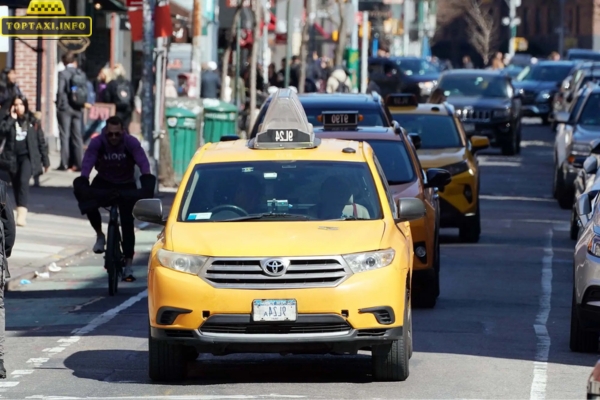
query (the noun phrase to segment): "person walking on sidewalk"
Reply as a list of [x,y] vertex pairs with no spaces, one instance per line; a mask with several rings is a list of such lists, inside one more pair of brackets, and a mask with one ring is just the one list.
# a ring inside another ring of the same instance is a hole
[[16,71],[11,68],[5,68],[0,74],[0,114],[1,112],[0,120],[4,115],[8,114],[13,100],[15,96],[21,94],[21,91],[16,81]]
[[110,81],[103,92],[104,102],[107,103],[114,104],[116,108],[116,115],[122,120],[124,129],[129,130],[129,126],[131,121],[134,108],[135,91],[130,81],[126,77],[126,72],[124,68],[121,64],[116,64],[113,69],[113,73],[114,79]]
[[36,176],[48,171],[50,165],[47,146],[40,122],[29,109],[27,100],[23,95],[19,95],[14,98],[9,114],[0,121],[0,142],[4,142],[4,149],[0,155],[0,168],[5,170],[9,173],[17,206],[17,226],[26,226],[26,221],[29,193],[29,182],[32,176]]
[[7,259],[11,256],[12,249],[14,245],[16,236],[16,231],[13,211],[8,202],[7,189],[7,184],[0,180],[0,242],[0,262],[2,262],[0,273],[0,364],[0,379],[5,379],[7,374],[4,363],[5,327],[5,323],[6,317],[5,313],[4,292],[6,281],[10,276]]
[[[72,52],[67,52],[63,57],[63,62],[66,67],[63,71],[59,72],[58,79],[58,88],[56,102],[61,151],[61,160],[58,170],[64,171],[68,169],[75,171],[81,170],[81,163],[83,152],[83,141],[82,137],[83,117],[83,111],[86,106],[88,99],[88,82],[87,77],[83,71],[79,69],[75,54]],[[73,166],[69,168],[71,157],[72,156]]]
[[[140,184],[154,194],[155,177],[151,175],[149,161],[139,141],[125,130],[121,118],[114,116],[106,120],[106,125],[101,134],[91,140],[83,159],[81,174],[73,183],[78,201],[82,197],[78,194],[85,193],[88,187],[103,190],[137,190],[134,172],[136,164],[141,170]],[[123,281],[131,282],[135,280],[132,269],[135,244],[135,235],[134,218],[132,213],[135,202],[122,198],[119,205],[119,212],[121,221],[123,246],[123,255],[125,259],[125,269],[123,273]],[[106,238],[102,230],[102,219],[98,208],[85,212],[97,236],[96,242],[93,248],[94,253],[99,254],[105,252]],[[94,167],[99,173],[89,185],[89,177]]]

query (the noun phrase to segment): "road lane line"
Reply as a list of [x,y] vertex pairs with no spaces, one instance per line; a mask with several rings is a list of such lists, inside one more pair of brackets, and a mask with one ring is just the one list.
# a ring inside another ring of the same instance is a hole
[[141,399],[161,399],[184,400],[215,400],[238,399],[245,399],[286,398],[293,398],[297,399],[302,398],[306,398],[306,396],[296,395],[288,395],[270,394],[268,395],[172,395],[150,396],[134,396],[112,397],[82,397],[60,396],[48,396],[38,395],[26,397],[26,399],[53,400],[118,400]]
[[530,395],[530,399],[541,400],[546,398],[547,374],[548,360],[551,342],[546,324],[551,310],[552,280],[553,276],[552,270],[553,258],[553,249],[552,244],[553,234],[553,230],[551,227],[547,233],[547,243],[544,249],[544,255],[542,259],[541,295],[539,301],[539,308],[534,326],[537,339],[537,349],[534,363],[533,378]]
[[533,197],[513,196],[491,195],[480,195],[479,198],[483,200],[504,201],[519,201],[542,202],[556,202],[556,200],[548,198],[538,197]]

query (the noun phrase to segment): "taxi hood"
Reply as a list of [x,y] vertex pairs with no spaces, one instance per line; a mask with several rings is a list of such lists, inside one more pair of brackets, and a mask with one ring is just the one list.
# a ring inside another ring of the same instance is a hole
[[371,221],[257,221],[235,222],[175,222],[167,229],[165,249],[177,252],[215,257],[278,257],[336,255],[378,250],[386,227],[384,220],[373,220]]
[[462,161],[466,158],[465,154],[466,150],[465,148],[447,148],[443,149],[420,149],[417,151],[419,159],[424,169],[435,168],[442,168],[445,166],[457,163]]

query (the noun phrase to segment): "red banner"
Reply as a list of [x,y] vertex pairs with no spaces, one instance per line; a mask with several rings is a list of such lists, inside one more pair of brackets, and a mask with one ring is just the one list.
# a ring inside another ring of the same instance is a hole
[[[169,3],[165,3],[156,7],[154,13],[154,37],[170,37],[173,33],[173,28]],[[131,30],[132,41],[135,42],[143,41],[143,11],[141,7],[138,8],[130,9],[128,13]]]

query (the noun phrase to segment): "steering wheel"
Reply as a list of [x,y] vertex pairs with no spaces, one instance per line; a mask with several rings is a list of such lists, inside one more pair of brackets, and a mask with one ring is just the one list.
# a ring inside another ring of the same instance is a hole
[[225,210],[229,210],[239,214],[241,216],[245,216],[249,215],[248,212],[243,209],[242,208],[235,205],[228,204],[222,205],[221,205],[214,208],[208,211],[214,214],[216,212]]

